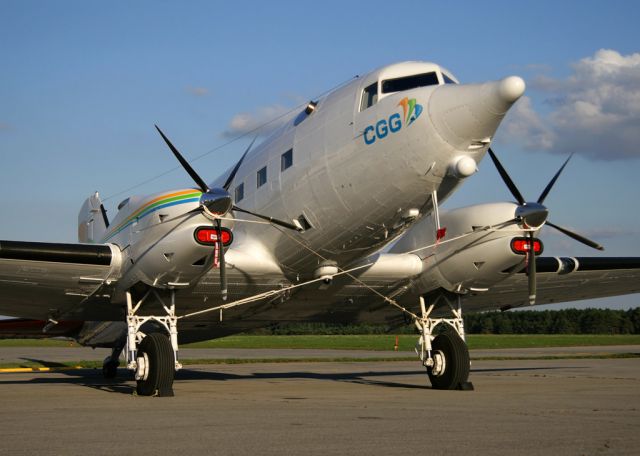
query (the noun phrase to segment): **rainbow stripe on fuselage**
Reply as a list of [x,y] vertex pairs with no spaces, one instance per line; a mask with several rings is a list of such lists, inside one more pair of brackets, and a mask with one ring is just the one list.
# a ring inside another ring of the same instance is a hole
[[123,221],[113,228],[105,237],[102,242],[106,242],[121,232],[133,223],[140,220],[146,216],[160,209],[187,203],[198,203],[202,194],[200,190],[188,189],[160,195],[146,202]]

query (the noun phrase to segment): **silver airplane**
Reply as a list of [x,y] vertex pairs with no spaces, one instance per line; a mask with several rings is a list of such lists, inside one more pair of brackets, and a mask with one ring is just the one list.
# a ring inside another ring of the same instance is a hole
[[[413,322],[418,330],[417,353],[435,389],[470,389],[470,364],[461,311],[483,311],[640,292],[640,258],[542,258],[543,244],[536,236],[545,224],[597,250],[601,245],[551,222],[544,202],[567,161],[533,202],[524,198],[489,146],[506,112],[524,94],[525,82],[516,76],[481,84],[461,84],[449,71],[431,62],[403,62],[379,68],[313,101],[255,148],[250,145],[234,167],[208,185],[157,126],[159,134],[194,181],[196,186],[126,199],[119,204],[116,216],[110,220],[97,192],[85,200],[78,217],[78,244],[0,241],[0,314],[18,317],[0,323],[0,337],[69,337],[86,346],[112,348],[102,370],[106,378],[115,377],[121,354],[136,378],[138,395],[173,396],[174,374],[181,366],[178,359],[179,343],[202,341],[283,322],[383,323],[393,326]],[[443,212],[438,206],[472,175],[487,152],[516,201],[476,205]]]

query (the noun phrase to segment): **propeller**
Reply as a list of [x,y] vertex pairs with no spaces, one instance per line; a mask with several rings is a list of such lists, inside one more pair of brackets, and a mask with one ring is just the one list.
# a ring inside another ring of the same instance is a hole
[[[305,231],[300,225],[295,225],[278,219],[253,212],[239,207],[233,204],[232,209],[235,211],[246,213],[267,221],[275,225],[298,231]],[[223,187],[226,191],[229,189],[237,172],[245,157],[253,145],[257,137],[252,140],[252,141],[230,173]]]
[[210,188],[202,178],[197,173],[157,125],[155,127],[169,148],[185,170],[197,185],[203,192],[200,199],[200,206],[205,216],[215,220],[218,233],[219,264],[222,300],[227,300],[227,288],[226,265],[223,247],[222,234],[222,225],[221,218],[228,214],[231,210],[247,213],[259,218],[266,220],[273,224],[298,231],[303,231],[302,227],[280,220],[239,208],[233,204],[231,196],[228,191],[243,161],[255,142],[256,138],[254,138],[232,170],[221,188]]
[[212,190],[190,165],[177,149],[156,124],[155,127],[169,148],[185,170],[196,184],[203,191],[200,201],[201,206],[206,214],[210,216],[217,217],[226,215],[232,207],[232,202],[230,194],[226,188],[213,188]]
[[223,187],[227,191],[230,187],[236,174],[250,149],[251,149],[257,138],[256,135],[243,154],[230,173]]
[[529,296],[529,301],[530,305],[534,305],[536,298],[536,271],[535,248],[535,241],[533,232],[529,232],[529,247],[527,261],[528,288]]
[[222,232],[222,222],[219,217],[216,222],[218,234],[217,243],[218,243],[219,259],[219,265],[221,288],[221,296],[223,300],[227,299],[228,290],[227,288],[226,265],[225,256],[223,247]]
[[233,210],[236,211],[245,213],[251,215],[269,222],[276,225],[293,230],[295,230],[299,232],[303,232],[304,230],[301,225],[296,225],[291,223],[267,216],[250,211],[239,207],[233,204]]
[[[517,220],[521,221],[525,228],[536,230],[540,228],[545,224],[555,229],[577,241],[598,250],[604,250],[603,246],[585,237],[571,231],[558,225],[554,224],[547,220],[549,211],[543,204],[546,198],[555,184],[560,175],[573,155],[571,154],[549,182],[535,202],[527,202],[520,192],[515,184],[490,147],[488,152],[492,161],[497,169],[502,179],[520,206],[516,210]],[[535,252],[534,248],[535,240],[533,231],[529,231],[527,235],[529,242],[529,248],[526,267],[528,278],[528,283],[529,301],[532,306],[536,302],[536,269]]]

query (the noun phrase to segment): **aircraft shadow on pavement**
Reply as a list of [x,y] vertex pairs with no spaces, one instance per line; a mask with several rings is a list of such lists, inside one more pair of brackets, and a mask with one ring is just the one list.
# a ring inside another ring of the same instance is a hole
[[49,361],[33,358],[21,357],[20,359],[24,360],[24,361],[36,363],[44,367],[49,368],[63,368],[68,367],[68,366],[62,363]]
[[[109,392],[131,394],[134,388],[132,383],[126,378],[118,378],[111,380],[103,378],[101,369],[65,369],[52,372],[32,372],[37,376],[26,378],[24,380],[13,378],[10,380],[5,380],[0,374],[0,385],[48,384],[71,384],[93,388]],[[50,365],[55,363],[47,363],[49,367],[60,367]],[[122,369],[123,374],[127,373]]]
[[[567,366],[548,366],[544,367],[525,367],[495,368],[475,369],[471,369],[471,374],[476,373],[506,372],[517,372],[521,371],[526,372],[526,371],[553,370],[558,370],[567,369]],[[571,369],[587,369],[587,367],[572,366]]]
[[[425,370],[405,371],[362,371],[335,373],[325,373],[309,371],[274,372],[262,372],[243,374],[238,374],[209,370],[187,369],[178,372],[176,376],[176,382],[185,381],[228,381],[251,380],[266,381],[271,380],[304,379],[324,381],[342,382],[383,387],[409,389],[432,389],[426,374]],[[131,395],[135,390],[135,384],[132,375],[125,369],[118,369],[118,377],[112,380],[103,378],[101,369],[69,369],[53,372],[43,372],[27,379],[22,380],[13,378],[5,380],[0,375],[0,385],[23,384],[73,384],[87,387],[110,393],[117,393]],[[533,367],[472,369],[471,373],[544,371],[568,368],[561,366],[550,366],[548,367]],[[420,376],[419,382],[410,383],[401,381],[401,377]],[[572,366],[571,369],[583,369],[587,367]],[[53,365],[59,363],[48,363],[50,367],[59,367]]]
[[[392,372],[386,371],[374,372],[376,371],[325,374],[316,372],[285,372],[238,374],[222,372],[183,369],[176,374],[176,382],[185,381],[220,381],[257,380],[261,381],[274,380],[299,379],[345,382],[388,387],[418,389],[430,389],[424,371],[404,371]],[[53,372],[43,372],[34,377],[22,380],[18,379],[4,380],[0,375],[0,385],[23,384],[74,384],[113,393],[132,394],[135,389],[133,378],[125,369],[118,369],[118,377],[112,380],[104,379],[100,369],[70,369]],[[381,380],[371,377],[397,377],[417,374],[425,375],[425,384],[415,384]]]
[[215,380],[220,381],[243,380],[271,380],[302,379],[343,382],[400,388],[419,389],[429,389],[431,388],[427,381],[423,384],[417,384],[396,382],[379,380],[375,377],[399,377],[411,375],[424,375],[426,381],[426,371],[374,371],[331,373],[323,373],[319,372],[305,371],[254,373],[243,375],[209,371],[193,370],[186,369],[179,372],[176,378],[177,381],[184,380]]

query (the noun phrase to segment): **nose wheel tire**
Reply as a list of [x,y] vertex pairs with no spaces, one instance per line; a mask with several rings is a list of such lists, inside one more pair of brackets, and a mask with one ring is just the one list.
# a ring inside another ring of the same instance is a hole
[[458,389],[468,381],[470,366],[470,359],[468,349],[465,343],[456,333],[450,332],[446,332],[436,336],[432,343],[432,352],[444,358],[437,368],[431,367],[427,370],[433,389],[442,389],[447,390]]
[[138,395],[143,396],[174,396],[172,387],[175,373],[175,362],[173,349],[170,341],[168,337],[161,333],[150,333],[140,343],[138,347],[137,358],[144,367],[141,371],[136,374],[137,386],[136,390]]

